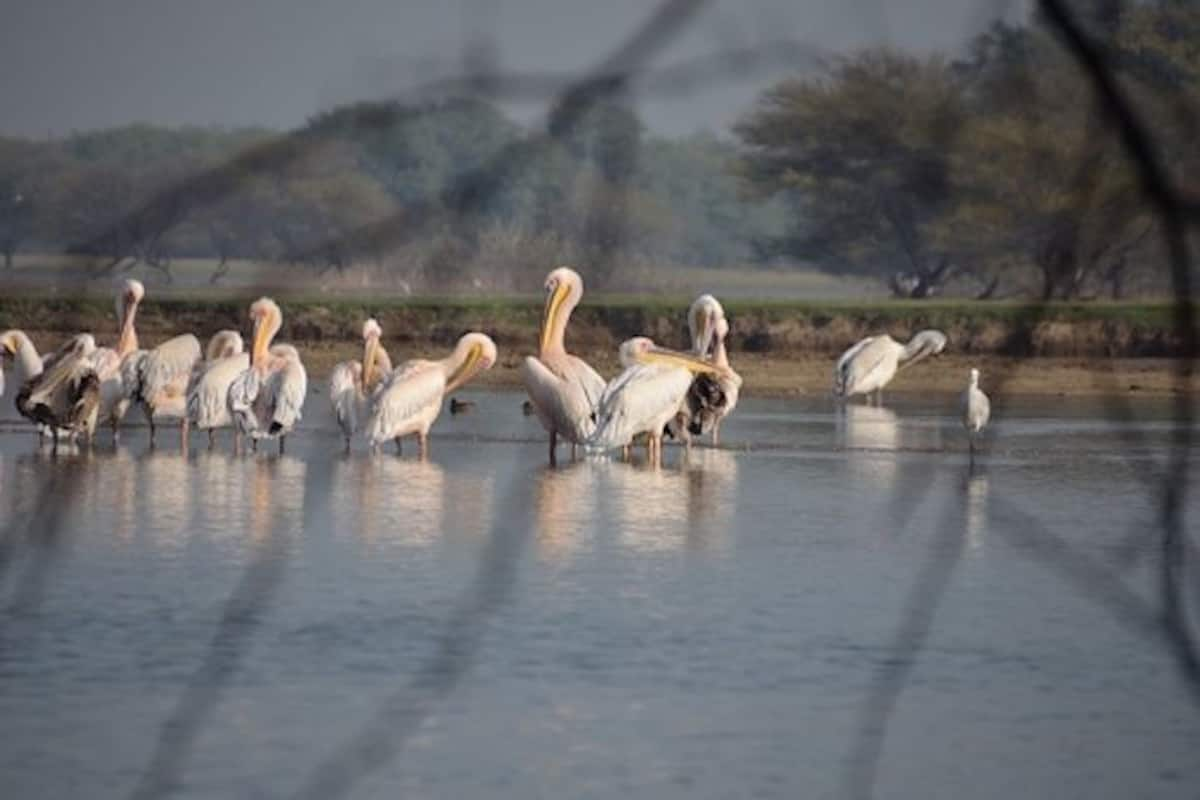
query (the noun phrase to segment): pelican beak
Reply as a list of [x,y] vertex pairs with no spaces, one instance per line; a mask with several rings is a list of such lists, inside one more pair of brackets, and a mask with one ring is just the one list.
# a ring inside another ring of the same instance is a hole
[[718,371],[713,364],[701,358],[665,348],[655,346],[642,351],[635,355],[635,359],[641,363],[651,363],[662,364],[686,369],[694,374],[707,373],[714,373]]
[[475,373],[485,366],[491,366],[483,362],[487,360],[483,358],[482,349],[479,345],[474,345],[464,360],[449,378],[446,384],[445,394],[448,394],[467,382]]
[[373,335],[367,339],[363,361],[363,367],[362,376],[363,386],[369,388],[374,384],[374,375],[379,345],[379,338]]
[[545,352],[549,345],[551,336],[551,332],[562,305],[567,296],[569,289],[565,282],[559,281],[547,295],[541,327],[540,352]]
[[252,352],[251,361],[256,365],[260,364],[265,357],[267,349],[267,328],[265,324],[266,314],[256,316],[254,323],[252,345]]

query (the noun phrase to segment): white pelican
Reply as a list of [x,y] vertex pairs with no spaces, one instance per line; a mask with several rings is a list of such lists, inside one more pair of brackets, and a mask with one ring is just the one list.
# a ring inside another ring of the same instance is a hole
[[150,431],[150,444],[154,445],[157,419],[181,419],[181,437],[186,442],[188,435],[188,422],[186,410],[187,391],[194,372],[201,363],[201,351],[198,339],[193,334],[184,334],[172,338],[139,356],[128,357],[122,365],[122,379],[126,397],[141,406],[148,422]]
[[971,368],[968,386],[962,395],[961,402],[962,422],[968,433],[970,454],[973,459],[976,438],[987,424],[990,417],[990,402],[988,397],[979,387],[979,369]]
[[301,418],[301,412],[307,391],[307,376],[297,350],[289,345],[269,346],[282,324],[282,315],[278,305],[270,298],[262,297],[250,306],[250,314],[254,327],[249,367],[235,377],[229,388],[227,400],[228,408],[239,433],[251,437],[255,447],[259,438],[278,437],[280,453],[284,448],[284,438]]
[[353,360],[339,363],[332,370],[329,382],[329,393],[336,419],[344,434],[346,450],[349,451],[352,437],[359,428],[359,421],[368,417],[372,396],[393,369],[387,351],[380,346],[382,328],[375,319],[371,318],[364,323],[362,330],[364,348],[362,361]]
[[394,440],[399,453],[402,437],[415,434],[418,439],[420,455],[426,454],[428,431],[439,414],[445,395],[463,385],[481,370],[490,368],[497,361],[497,349],[491,338],[482,333],[470,332],[461,337],[451,355],[438,361],[412,360],[400,365],[387,380],[374,400],[371,416],[365,430],[371,448],[377,451],[381,444],[389,439]]
[[691,355],[658,347],[647,337],[636,337],[623,343],[620,349],[621,362],[627,368],[607,385],[597,407],[595,432],[586,440],[590,449],[609,449],[629,446],[638,434],[647,434],[648,459],[653,463],[661,461],[661,443],[664,425],[678,413],[694,377],[702,373],[715,371],[715,365]]
[[118,428],[129,406],[130,398],[126,392],[124,378],[136,376],[138,363],[144,354],[138,350],[138,341],[134,324],[137,309],[145,293],[143,285],[137,280],[131,279],[124,281],[116,301],[119,324],[119,338],[115,348],[97,348],[90,356],[92,366],[95,370],[100,383],[100,394],[98,414],[99,421],[108,423],[111,427],[115,441],[118,435]]
[[[1,375],[11,361],[12,380],[18,391],[29,380],[41,374],[43,370],[43,360],[26,333],[20,330],[13,329],[0,334],[0,368]],[[0,395],[3,394],[3,378],[0,376]]]
[[833,377],[833,393],[841,397],[877,392],[877,399],[881,398],[882,389],[893,379],[899,369],[911,366],[927,356],[941,354],[948,340],[944,333],[936,330],[923,330],[914,335],[906,345],[902,345],[887,335],[864,338],[846,351],[836,362]]
[[583,296],[582,278],[573,269],[561,267],[549,273],[545,283],[546,298],[542,322],[538,355],[526,357],[522,370],[522,378],[536,414],[549,435],[550,462],[554,463],[557,438],[561,436],[574,445],[583,443],[594,430],[593,413],[605,386],[603,378],[583,360],[566,352],[564,345],[564,333],[571,313]]
[[188,387],[186,404],[187,422],[208,433],[209,446],[212,446],[215,429],[234,425],[228,409],[227,400],[230,385],[237,376],[250,367],[249,355],[244,353],[244,342],[239,332],[231,330],[222,330],[212,336],[207,347],[205,360],[194,372]]
[[96,350],[93,336],[81,333],[69,340],[55,355],[51,366],[25,383],[16,397],[17,410],[25,417],[50,429],[56,445],[63,431],[74,437],[82,433],[90,444],[97,422],[100,397],[100,381],[92,365],[92,357]]

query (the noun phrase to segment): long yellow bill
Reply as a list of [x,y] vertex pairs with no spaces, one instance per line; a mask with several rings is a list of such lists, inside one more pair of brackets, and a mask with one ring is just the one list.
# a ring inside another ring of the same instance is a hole
[[552,330],[562,304],[565,300],[569,289],[565,283],[559,283],[548,297],[545,304],[541,330],[540,345],[540,352],[544,353],[547,349],[549,344]]
[[482,348],[478,345],[474,345],[464,360],[447,380],[446,393],[450,392],[467,382],[477,370],[478,364],[482,356]]
[[662,364],[686,369],[695,374],[704,373],[714,373],[719,370],[714,364],[697,357],[665,348],[657,347],[652,347],[635,355],[636,360],[642,363]]

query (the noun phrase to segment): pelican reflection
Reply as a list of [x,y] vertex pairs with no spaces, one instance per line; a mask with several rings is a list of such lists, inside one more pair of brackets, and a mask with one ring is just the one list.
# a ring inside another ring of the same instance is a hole
[[728,541],[737,501],[738,475],[738,457],[734,452],[713,448],[692,448],[685,453],[680,465],[687,487],[687,540],[689,547],[708,548],[725,545]]
[[982,548],[987,527],[987,509],[989,488],[987,474],[969,469],[964,479],[965,504],[966,550],[976,551]]
[[551,560],[558,561],[567,559],[576,551],[595,518],[597,503],[599,468],[608,461],[574,461],[561,468],[547,466],[537,473],[535,495],[537,526],[536,540],[539,553]]
[[613,511],[604,515],[616,522],[616,533],[621,546],[640,551],[659,551],[679,549],[688,543],[690,491],[689,482],[682,471],[617,461],[593,462],[593,468],[602,472],[604,502],[613,504]]

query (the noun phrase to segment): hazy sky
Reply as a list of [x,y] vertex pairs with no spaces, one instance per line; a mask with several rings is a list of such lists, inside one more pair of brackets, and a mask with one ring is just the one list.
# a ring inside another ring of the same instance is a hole
[[[168,124],[261,124],[279,128],[297,127],[311,114],[344,101],[388,96],[411,85],[462,72],[466,43],[487,40],[501,68],[574,72],[591,67],[640,24],[653,6],[651,0],[455,0],[412,2],[393,0],[341,0],[335,3],[289,0],[0,0],[0,133],[42,135],[141,121]],[[1023,3],[963,0],[714,0],[657,59],[659,66],[729,47],[748,47],[771,39],[794,38],[827,52],[880,41],[911,48],[954,49],[998,14],[1013,14]],[[671,133],[725,128],[781,70],[728,83],[720,82],[683,96],[645,98],[639,105],[646,121],[655,130]],[[529,103],[509,108],[523,118],[535,118],[543,106]]]

